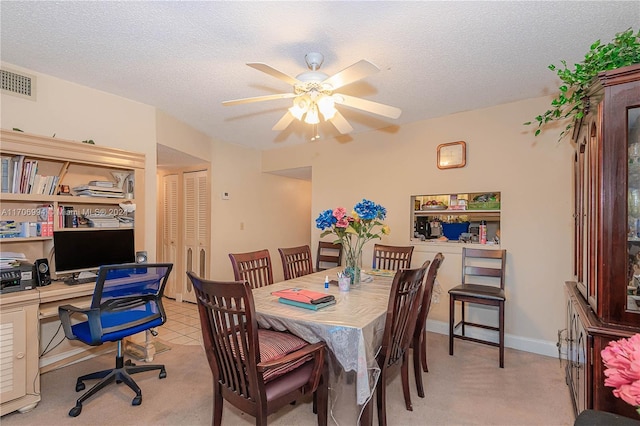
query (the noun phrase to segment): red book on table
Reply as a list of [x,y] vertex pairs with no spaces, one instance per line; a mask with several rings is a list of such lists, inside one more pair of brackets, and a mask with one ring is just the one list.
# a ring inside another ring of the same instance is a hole
[[289,289],[281,290],[273,292],[271,294],[278,297],[299,302],[311,304],[318,304],[328,302],[333,300],[336,298],[332,295],[328,294],[305,289],[297,288],[291,288]]

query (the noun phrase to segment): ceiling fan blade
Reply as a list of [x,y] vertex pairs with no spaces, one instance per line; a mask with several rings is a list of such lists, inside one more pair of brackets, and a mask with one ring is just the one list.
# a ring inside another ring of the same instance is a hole
[[391,106],[379,103],[356,97],[340,94],[335,94],[333,97],[335,103],[362,110],[394,119],[396,119],[401,115],[402,111],[401,109]]
[[292,121],[293,121],[295,117],[288,111],[287,111],[279,121],[273,126],[272,130],[277,131],[281,131],[287,128]]
[[352,83],[366,77],[379,71],[379,67],[364,59],[346,68],[323,81],[323,84],[328,84],[332,86],[333,90]]
[[329,120],[337,129],[341,134],[347,134],[354,130],[353,128],[339,111],[336,110],[334,117]]
[[263,101],[278,99],[292,98],[296,96],[294,93],[282,93],[280,94],[268,95],[255,97],[245,98],[233,100],[225,101],[222,102],[223,105],[228,106],[249,103]]
[[291,85],[300,84],[301,82],[295,78],[288,75],[266,64],[262,63],[247,63],[247,65],[253,68],[263,72],[281,80]]

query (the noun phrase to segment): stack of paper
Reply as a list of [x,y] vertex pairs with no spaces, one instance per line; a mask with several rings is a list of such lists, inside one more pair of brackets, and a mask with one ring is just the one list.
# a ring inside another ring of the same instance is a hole
[[93,180],[95,181],[90,181],[88,185],[91,186],[96,186],[104,188],[113,188],[115,185],[115,183],[111,181],[99,181]]
[[0,252],[0,267],[8,267],[20,265],[20,261],[26,261],[26,257],[24,253],[8,252]]
[[101,228],[115,228],[120,227],[120,222],[115,216],[111,215],[86,215],[85,217],[88,221],[90,227]]
[[75,195],[81,196],[111,198],[123,198],[123,194],[122,189],[111,187],[102,186],[96,185],[81,185],[73,188]]

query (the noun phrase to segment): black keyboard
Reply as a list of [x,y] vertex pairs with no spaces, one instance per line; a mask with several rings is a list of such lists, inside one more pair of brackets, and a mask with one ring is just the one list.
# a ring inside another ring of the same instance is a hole
[[98,277],[89,277],[87,278],[68,278],[64,280],[63,280],[65,284],[70,285],[74,285],[90,283],[95,283],[97,278]]

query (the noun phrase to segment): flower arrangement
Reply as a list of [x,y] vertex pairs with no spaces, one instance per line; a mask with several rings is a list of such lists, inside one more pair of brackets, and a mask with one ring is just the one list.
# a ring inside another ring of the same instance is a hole
[[333,233],[337,238],[333,243],[341,243],[345,254],[346,268],[345,272],[350,275],[352,283],[358,283],[360,279],[360,265],[362,249],[365,243],[373,239],[381,239],[381,234],[388,235],[390,231],[389,227],[381,222],[386,218],[386,208],[369,200],[364,199],[355,205],[351,215],[347,215],[346,209],[342,207],[321,212],[316,221],[316,226],[323,231],[320,238]]
[[602,360],[606,368],[604,372],[606,377],[604,385],[615,388],[613,391],[614,396],[622,399],[629,404],[635,407],[640,415],[640,334],[636,334],[627,339],[622,339],[615,341],[609,342],[608,346],[601,351]]

